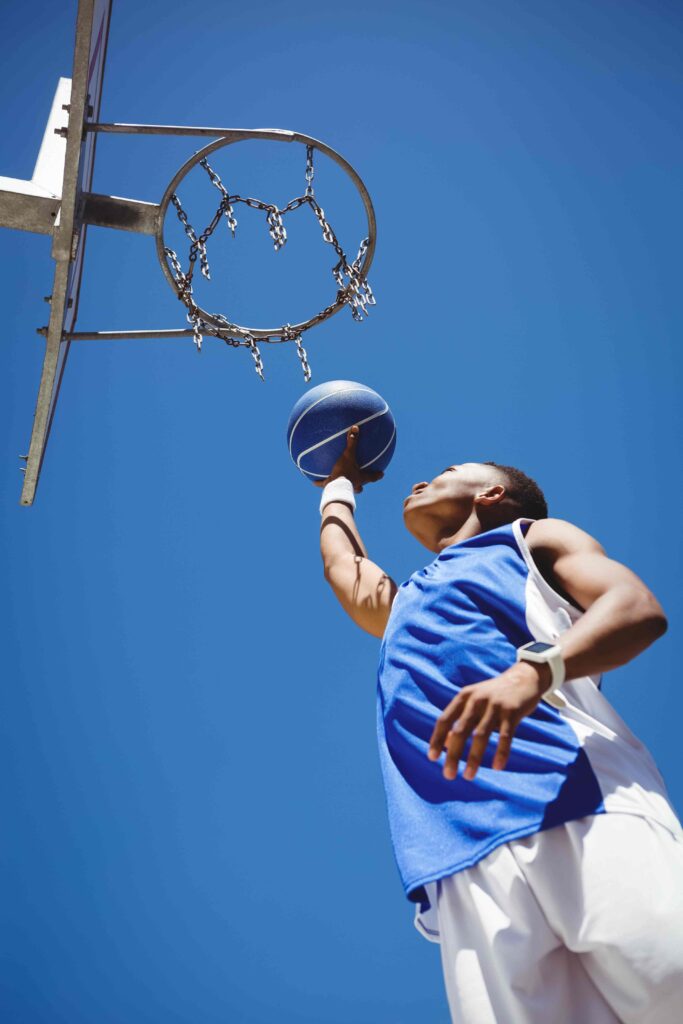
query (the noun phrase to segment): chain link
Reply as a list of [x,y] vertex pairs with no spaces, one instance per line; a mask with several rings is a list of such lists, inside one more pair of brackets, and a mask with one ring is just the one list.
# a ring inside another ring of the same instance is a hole
[[164,252],[171,264],[174,278],[178,291],[178,298],[187,306],[187,319],[193,329],[193,339],[199,353],[202,347],[202,339],[201,327],[203,323],[198,313],[198,308],[194,302],[191,278],[191,274],[186,275],[183,271],[176,252],[168,247],[165,247]]
[[301,362],[305,383],[309,383],[312,375],[305,348],[303,347],[301,335],[299,334],[295,341],[298,356]]
[[294,342],[304,375],[304,379],[307,384],[311,379],[311,370],[306,351],[303,345],[301,332],[293,330],[290,324],[285,324],[282,329],[284,340]]
[[266,215],[269,228],[269,232],[274,244],[274,248],[276,252],[286,244],[287,236],[282,219],[281,213],[276,206],[268,206]]
[[228,226],[234,239],[238,221],[235,219],[233,208],[230,202],[230,197],[221,180],[217,173],[210,167],[206,158],[200,160],[200,165],[205,169],[212,183],[219,191],[222,194],[224,202],[221,204],[227,220]]
[[[361,268],[369,243],[368,237],[362,240],[355,260],[350,263],[322,209],[314,197],[314,181],[313,145],[306,146],[305,192],[281,208],[254,198],[229,193],[219,176],[204,157],[200,164],[221,196],[220,204],[208,226],[198,235],[191,224],[178,196],[174,193],[170,198],[183,229],[190,242],[188,271],[183,270],[177,253],[167,245],[164,249],[180,300],[187,308],[187,319],[192,327],[195,346],[201,351],[203,335],[208,334],[220,338],[233,347],[245,346],[250,349],[258,376],[265,381],[260,351],[253,336],[248,331],[231,323],[223,314],[211,314],[211,319],[219,322],[217,326],[204,320],[194,299],[192,284],[195,264],[198,258],[202,275],[210,281],[210,270],[206,244],[224,215],[233,237],[238,223],[234,213],[234,205],[240,203],[265,213],[269,232],[276,253],[286,244],[287,236],[282,217],[305,205],[310,206],[320,225],[324,242],[332,246],[339,260],[331,269],[338,288],[336,300],[325,308],[306,325],[305,330],[326,319],[343,303],[348,305],[354,320],[361,321],[368,315],[368,307],[376,305],[376,299]],[[288,323],[282,329],[282,334],[261,339],[266,343],[294,341],[306,382],[311,380],[311,372],[301,332],[294,331]]]
[[261,381],[265,382],[265,379],[262,360],[259,348],[254,338],[249,333],[246,337],[246,341],[251,351],[255,366],[255,370]]
[[182,224],[185,232],[191,242],[190,253],[190,260],[194,263],[199,253],[201,272],[206,279],[210,279],[210,273],[204,237],[198,238],[183,208],[177,195],[173,194],[170,199],[176,210],[178,217]]
[[248,344],[245,337],[245,333],[239,329],[236,325],[231,324],[223,314],[213,314],[214,319],[219,320],[221,327],[213,329],[207,325],[207,332],[223,340],[229,345],[233,347],[238,347]]
[[313,146],[307,145],[306,165],[305,176],[307,183],[305,194],[307,196],[314,197],[314,192],[313,181],[315,174],[313,159]]

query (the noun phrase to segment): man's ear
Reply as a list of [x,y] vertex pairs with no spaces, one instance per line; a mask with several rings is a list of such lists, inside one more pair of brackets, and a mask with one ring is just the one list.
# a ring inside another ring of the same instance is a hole
[[502,501],[506,494],[505,487],[501,484],[497,484],[489,487],[475,495],[474,502],[479,505],[487,507],[494,506]]

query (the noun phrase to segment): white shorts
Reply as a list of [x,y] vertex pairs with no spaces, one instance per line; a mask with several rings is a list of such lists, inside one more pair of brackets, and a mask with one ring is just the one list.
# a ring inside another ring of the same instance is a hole
[[[476,865],[428,887],[437,902],[432,920],[439,930],[427,936],[440,942],[445,984],[454,1024],[671,1024],[683,1018],[683,840],[649,819],[627,814],[607,813],[580,819],[499,847]],[[418,920],[419,931],[430,921]]]

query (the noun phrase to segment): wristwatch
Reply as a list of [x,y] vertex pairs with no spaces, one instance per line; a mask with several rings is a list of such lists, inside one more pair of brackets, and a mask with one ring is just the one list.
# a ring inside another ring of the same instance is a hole
[[565,702],[561,695],[556,692],[562,685],[565,680],[565,666],[560,646],[538,641],[532,641],[520,647],[517,652],[517,661],[524,661],[536,664],[549,664],[551,671],[551,681],[550,685],[541,698],[554,706],[561,707],[565,706]]

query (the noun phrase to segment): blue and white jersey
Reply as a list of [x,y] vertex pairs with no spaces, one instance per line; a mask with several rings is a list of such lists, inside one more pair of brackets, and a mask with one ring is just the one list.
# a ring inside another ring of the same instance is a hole
[[498,772],[490,768],[498,737],[493,735],[485,758],[474,780],[446,780],[442,774],[443,762],[430,762],[426,754],[436,718],[462,687],[496,676],[515,663],[517,647],[533,640],[555,642],[582,613],[550,587],[535,565],[524,536],[532,520],[523,519],[445,548],[429,566],[413,574],[398,590],[381,646],[378,687],[378,726],[380,753],[393,845],[405,891],[418,899],[423,886],[473,865],[499,845],[587,815],[617,811],[650,817],[679,835],[681,829],[654,761],[599,691],[599,678],[580,678],[565,683],[552,703],[543,700],[517,727],[507,768]]

